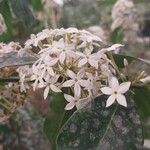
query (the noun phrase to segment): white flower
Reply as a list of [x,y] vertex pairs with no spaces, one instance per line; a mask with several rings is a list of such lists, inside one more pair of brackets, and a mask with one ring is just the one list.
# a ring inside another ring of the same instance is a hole
[[127,92],[128,91],[131,84],[131,82],[127,82],[121,83],[119,86],[119,83],[117,79],[118,78],[112,77],[109,83],[109,87],[105,87],[101,88],[102,93],[106,95],[111,95],[107,100],[106,108],[107,107],[108,107],[112,105],[115,101],[116,99],[118,103],[123,106],[127,107],[127,104],[125,96],[123,94]]
[[[56,85],[57,81],[59,77],[59,75],[55,75],[55,76],[50,78],[49,76],[46,78],[45,79],[47,86],[46,87],[44,91],[44,99],[46,99],[50,90],[52,90],[52,91],[57,93],[62,92]],[[48,83],[49,81],[49,84],[47,84]],[[44,85],[43,84],[43,86],[44,86]],[[41,85],[41,87],[42,87],[42,86]]]
[[75,56],[75,52],[73,51],[75,48],[76,47],[72,44],[63,43],[65,42],[61,40],[62,41],[56,42],[55,41],[49,49],[49,54],[51,55],[56,54],[58,56],[58,60],[61,61],[59,62],[63,64],[65,59],[69,57],[73,57],[72,58]]
[[113,22],[111,28],[112,32],[113,31],[119,27],[126,28],[126,29],[131,28],[136,21],[135,20],[135,14],[136,10],[134,4],[132,0],[117,0],[114,6],[113,5],[112,14],[112,18]]
[[0,57],[4,55],[2,54],[8,53],[13,51],[17,51],[21,49],[21,45],[20,47],[19,43],[15,42],[11,41],[13,42],[7,43],[9,44],[1,43],[0,44]]
[[105,48],[100,51],[101,52],[105,53],[111,51],[115,51],[117,52],[121,49],[119,48],[125,46],[121,44],[113,44],[111,47]]
[[92,51],[88,49],[86,49],[85,52],[85,54],[80,52],[77,52],[77,56],[78,55],[82,58],[79,60],[78,67],[81,67],[88,63],[93,67],[97,69],[98,69],[98,60],[95,54],[91,54]]
[[35,53],[38,59],[32,66],[31,69],[31,73],[27,76],[23,74],[20,78],[20,82],[23,89],[25,87],[23,82],[28,80],[33,81],[33,89],[44,88],[44,98],[46,99],[48,95],[49,91],[61,92],[61,89],[71,90],[73,96],[65,96],[67,101],[69,102],[66,108],[67,110],[73,108],[74,106],[79,109],[85,106],[88,102],[96,97],[101,94],[100,89],[107,84],[109,79],[115,74],[114,68],[112,63],[105,53],[106,51],[116,50],[123,45],[117,44],[112,46],[108,48],[103,49],[99,46],[103,41],[98,37],[88,32],[83,30],[79,30],[75,28],[70,28],[66,29],[62,28],[60,29],[46,29],[39,33],[35,35],[31,35],[31,38],[25,44],[25,50],[23,51],[29,50],[34,52],[36,48],[39,52]]
[[26,77],[30,75],[31,75],[32,71],[32,69],[28,66],[22,66],[18,68],[17,71],[19,74],[20,81],[19,79],[20,85],[20,91],[22,92],[26,92],[26,89],[30,88],[29,87],[27,83],[26,82]]
[[82,99],[78,99],[80,98],[76,96],[74,97],[70,95],[66,94],[64,94],[64,98],[69,102],[65,107],[66,110],[70,110],[74,108],[75,106],[78,110],[86,106],[92,99],[91,95],[89,95],[89,96]]
[[91,91],[93,95],[93,96],[97,96],[101,85],[101,82],[97,80],[99,80],[99,79],[97,71],[94,76],[93,74],[87,72],[86,74],[88,78],[89,84],[86,88],[87,89],[89,90],[87,91]]
[[73,71],[69,70],[67,70],[67,73],[68,77],[72,78],[71,79],[66,81],[66,82],[63,83],[62,87],[69,87],[74,86],[74,92],[75,96],[80,97],[81,95],[81,85],[83,87],[87,87],[89,82],[87,80],[81,79],[83,78],[85,73],[84,70],[80,70],[76,75]]
[[79,100],[79,98],[78,97],[74,97],[70,95],[66,94],[64,94],[64,98],[69,102],[66,106],[65,108],[66,110],[70,110],[76,106]]

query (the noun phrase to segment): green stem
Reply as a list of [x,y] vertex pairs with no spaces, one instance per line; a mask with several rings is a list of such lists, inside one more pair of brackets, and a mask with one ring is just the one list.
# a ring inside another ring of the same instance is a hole
[[122,81],[125,81],[125,76],[122,74],[121,73],[118,67],[115,62],[115,61],[111,52],[108,52],[108,55],[110,58],[117,73]]

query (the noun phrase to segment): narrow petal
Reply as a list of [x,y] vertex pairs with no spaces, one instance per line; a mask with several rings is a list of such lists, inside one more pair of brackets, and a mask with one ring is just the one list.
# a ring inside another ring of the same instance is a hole
[[74,95],[79,98],[81,95],[81,88],[79,84],[77,83],[75,83],[74,90]]
[[83,108],[93,99],[91,97],[87,97],[83,99],[80,99],[76,104],[77,111],[78,110]]
[[76,75],[73,71],[69,70],[67,70],[67,74],[70,78],[74,79],[76,76]]
[[65,82],[64,82],[62,86],[63,87],[70,87],[75,84],[75,81],[73,80],[69,80]]
[[86,57],[86,55],[82,53],[77,51],[76,54],[81,57]]
[[51,83],[50,87],[52,91],[58,93],[58,92],[62,92],[58,87],[52,84]]
[[77,78],[79,79],[83,78],[85,74],[85,70],[83,69],[81,69],[77,74]]
[[59,59],[60,63],[64,63],[64,61],[66,57],[66,56],[65,52],[62,52],[59,57]]
[[132,82],[125,82],[121,84],[120,85],[118,89],[118,92],[123,94],[124,93],[125,93],[129,90],[131,83]]
[[48,63],[50,64],[48,65],[53,66],[58,62],[58,59],[56,58],[52,60]]
[[98,69],[98,62],[97,61],[93,59],[90,59],[88,60],[90,65],[95,68]]
[[118,89],[119,85],[119,83],[117,79],[118,78],[112,77],[110,80],[109,85],[111,88],[115,90],[116,89]]
[[41,78],[43,78],[46,71],[46,69],[45,67],[42,71],[41,76]]
[[47,86],[44,91],[44,99],[46,99],[48,95],[50,87],[48,86]]
[[66,94],[64,94],[64,97],[68,102],[75,101],[75,98],[73,96]]
[[102,88],[101,89],[102,93],[106,95],[111,95],[113,92],[114,91],[110,88],[108,87],[104,87]]
[[115,95],[111,95],[107,100],[106,105],[106,107],[108,107],[112,105],[115,101],[116,97]]
[[90,84],[91,83],[87,80],[80,80],[78,81],[81,86],[84,87],[88,87]]
[[65,106],[65,110],[71,110],[75,105],[74,101],[72,101]]
[[117,102],[121,105],[125,107],[127,107],[127,104],[125,96],[121,94],[117,94]]
[[76,57],[76,53],[74,51],[68,50],[66,52],[67,56],[72,57],[70,58],[75,58]]
[[85,58],[84,58],[80,60],[78,64],[78,67],[81,67],[87,63],[87,59]]
[[47,72],[52,76],[56,75],[55,74],[53,69],[51,68],[53,67],[48,67],[47,70]]

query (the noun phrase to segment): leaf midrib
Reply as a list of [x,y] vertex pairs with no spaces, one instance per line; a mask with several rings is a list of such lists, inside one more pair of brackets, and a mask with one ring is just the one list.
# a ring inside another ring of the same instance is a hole
[[113,113],[107,127],[105,132],[103,136],[99,142],[98,149],[96,150],[99,150],[101,142],[103,141],[107,133],[108,129],[109,129],[114,116],[117,110],[118,106],[118,104],[117,104]]

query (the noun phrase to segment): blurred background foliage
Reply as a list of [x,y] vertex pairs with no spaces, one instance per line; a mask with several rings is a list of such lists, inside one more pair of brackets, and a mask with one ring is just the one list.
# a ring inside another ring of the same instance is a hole
[[[22,44],[28,39],[31,33],[36,33],[47,27],[51,28],[64,27],[66,28],[71,26],[76,27],[82,29],[86,29],[92,32],[100,37],[109,44],[114,43],[125,43],[125,48],[120,52],[128,55],[133,55],[144,58],[149,59],[150,57],[150,0],[133,0],[136,10],[136,17],[135,21],[138,25],[138,30],[125,30],[121,27],[117,28],[113,31],[111,29],[112,20],[111,15],[112,10],[114,3],[115,5],[116,0],[64,0],[64,5],[59,5],[52,0],[0,0],[0,11],[5,21],[7,28],[6,32],[0,35],[0,42],[7,42],[13,41],[18,42]],[[43,118],[46,116],[49,110],[48,105],[48,101],[46,102],[42,99],[42,94],[39,95],[40,92],[34,93],[32,91],[28,99],[29,99],[26,105],[18,109],[12,117],[8,120],[0,125],[0,149],[21,150],[33,150],[37,149],[41,150],[45,150],[49,149],[49,143],[43,133],[42,128],[44,120]],[[142,117],[141,119],[144,125],[144,130],[145,138],[150,139],[150,95],[143,97],[142,94],[145,91],[141,89],[138,89],[134,92],[138,93],[137,98],[137,104],[139,108],[139,112]],[[136,64],[132,64],[131,72],[136,71],[138,67],[146,70],[148,75],[150,71],[145,65],[136,62]]]

